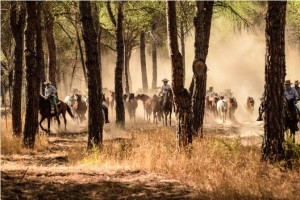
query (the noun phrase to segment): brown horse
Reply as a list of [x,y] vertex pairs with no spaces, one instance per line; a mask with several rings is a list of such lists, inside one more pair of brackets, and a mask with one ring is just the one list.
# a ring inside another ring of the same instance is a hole
[[146,101],[150,99],[150,97],[148,95],[144,94],[138,94],[136,97],[136,99],[142,101],[143,102],[144,114],[144,119],[145,121],[146,111],[147,113],[146,108],[146,104],[145,106]]
[[251,115],[253,114],[254,108],[255,103],[254,98],[249,96],[249,98],[248,96],[244,105],[245,108],[247,112]]
[[75,114],[77,122],[78,123],[82,123],[84,119],[85,121],[86,119],[85,114],[87,110],[87,106],[86,102],[82,100],[82,96],[78,94],[76,94],[75,97],[76,100],[73,106],[73,110],[76,115]]
[[206,101],[207,113],[213,114],[214,117],[217,117],[218,113],[217,108],[217,102],[220,100],[218,96],[214,95],[216,96],[206,96]]
[[230,97],[227,103],[228,111],[229,119],[235,121],[235,115],[234,115],[236,110],[238,106],[237,100],[233,97]]
[[152,100],[150,97],[148,100],[147,99],[145,103],[146,117],[147,121],[151,122],[150,121],[150,120],[152,112]]
[[160,121],[161,121],[162,115],[162,110],[159,99],[157,95],[154,95],[152,99],[152,103],[153,119],[153,123],[157,124],[159,120]]
[[[135,117],[137,107],[138,107],[137,99],[135,98],[133,93],[131,93],[128,98],[128,101],[126,101],[126,105],[130,118],[131,122],[133,119],[133,123],[135,123],[136,115]],[[127,99],[126,97],[124,100]]]
[[[61,113],[64,119],[65,127],[65,131],[66,129],[67,122],[66,117],[66,112],[68,112],[71,117],[74,118],[73,114],[72,114],[71,110],[67,104],[61,101],[59,101],[58,106],[58,116],[55,116],[55,114],[53,113],[51,113],[51,104],[50,100],[49,100],[44,97],[40,95],[39,100],[39,107],[41,116],[42,116],[40,121],[39,124],[42,130],[46,132],[50,133],[50,120],[52,117],[56,117],[57,123],[58,121],[58,127],[60,127],[60,123],[59,116]],[[48,121],[48,128],[47,130],[43,128],[42,123],[46,118]]]

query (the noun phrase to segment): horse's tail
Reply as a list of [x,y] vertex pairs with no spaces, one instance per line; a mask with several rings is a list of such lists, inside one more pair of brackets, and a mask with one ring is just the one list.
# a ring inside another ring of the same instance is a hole
[[67,111],[72,118],[74,118],[74,117],[69,106],[66,104],[67,108]]

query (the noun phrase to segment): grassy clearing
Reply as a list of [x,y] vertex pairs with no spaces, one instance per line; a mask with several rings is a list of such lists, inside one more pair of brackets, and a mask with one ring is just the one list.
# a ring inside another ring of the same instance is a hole
[[69,157],[72,162],[83,165],[93,165],[107,169],[118,168],[123,168],[135,170],[143,170],[156,173],[183,181],[200,192],[199,195],[205,197],[222,199],[227,198],[239,199],[268,198],[285,198],[296,197],[300,198],[300,180],[299,165],[291,171],[284,170],[281,163],[274,165],[260,162],[260,148],[256,146],[242,146],[240,139],[222,139],[214,137],[207,137],[202,140],[195,140],[193,144],[191,154],[184,152],[179,152],[176,147],[175,135],[173,130],[166,128],[160,128],[149,130],[131,130],[134,139],[122,139],[106,141],[101,149],[95,149],[90,153],[83,156],[82,152],[82,148],[73,149]]

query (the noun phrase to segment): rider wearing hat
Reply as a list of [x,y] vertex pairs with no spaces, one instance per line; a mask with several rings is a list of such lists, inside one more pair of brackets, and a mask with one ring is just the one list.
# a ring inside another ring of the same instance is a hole
[[45,97],[50,100],[50,101],[54,106],[55,111],[55,115],[58,115],[58,109],[56,100],[57,96],[57,89],[53,86],[49,80],[48,80],[44,82],[45,88]]
[[165,79],[162,80],[163,84],[160,90],[157,95],[158,96],[162,95],[160,94],[165,94],[169,91],[172,91],[172,89],[170,85],[168,83],[169,80],[165,78]]
[[285,83],[285,88],[284,95],[287,100],[292,100],[292,98],[295,102],[298,98],[298,94],[295,88],[291,87],[291,82],[290,80],[286,80]]
[[297,92],[298,96],[298,100],[300,97],[300,91],[299,82],[297,79],[294,83],[294,88]]

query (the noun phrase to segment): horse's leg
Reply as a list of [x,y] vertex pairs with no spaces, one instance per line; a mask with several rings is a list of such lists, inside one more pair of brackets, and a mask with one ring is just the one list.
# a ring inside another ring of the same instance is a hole
[[67,122],[66,118],[65,113],[62,113],[64,120],[65,128],[65,132],[66,130]]
[[47,132],[47,130],[43,128],[42,123],[45,119],[45,117],[43,115],[39,123],[40,126],[43,131]]
[[48,124],[48,131],[46,132],[50,133],[50,127],[51,117],[49,117],[47,118]]
[[58,129],[60,129],[60,121],[59,116],[56,117],[58,124]]

